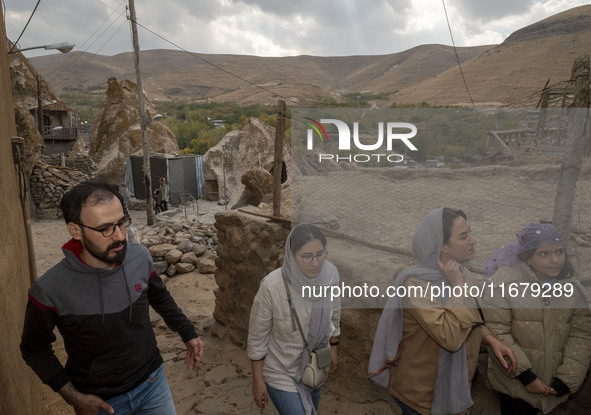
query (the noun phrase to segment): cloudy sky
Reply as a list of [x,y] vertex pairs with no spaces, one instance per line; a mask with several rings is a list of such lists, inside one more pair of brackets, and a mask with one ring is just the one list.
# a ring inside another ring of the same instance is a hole
[[[135,0],[140,49],[183,49],[193,52],[218,54],[222,53],[267,56],[315,55],[320,56],[370,55],[396,53],[419,45],[433,43],[451,45],[452,41],[446,19],[446,10],[456,46],[471,46],[501,43],[512,32],[550,16],[590,2],[581,0]],[[77,44],[75,49],[105,56],[132,51],[131,33],[127,15],[128,0],[41,0],[29,24],[19,41],[21,48],[68,41]],[[39,0],[2,0],[7,37],[14,42],[19,37]],[[25,51],[27,57],[50,53],[46,51]]]

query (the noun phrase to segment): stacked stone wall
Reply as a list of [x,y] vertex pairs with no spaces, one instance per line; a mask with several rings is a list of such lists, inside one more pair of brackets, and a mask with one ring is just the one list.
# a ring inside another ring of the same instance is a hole
[[216,293],[216,303],[213,317],[223,326],[222,336],[227,332],[233,342],[244,347],[247,340],[250,311],[254,297],[258,289],[260,281],[269,273],[280,266],[282,262],[285,241],[289,233],[289,225],[269,221],[236,211],[217,213],[215,225],[217,229],[219,243],[217,249],[218,256],[216,261],[217,269],[215,278],[219,288]]
[[[85,174],[90,177],[94,177],[97,169],[97,165],[89,155],[81,153],[78,153],[74,156],[67,156],[63,157],[65,167],[78,171]],[[62,154],[54,154],[47,156],[42,156],[41,161],[52,166],[62,166]]]
[[[202,274],[214,274],[216,270],[216,249],[218,242],[216,230],[212,224],[201,224],[196,220],[185,222],[176,222],[164,220],[158,220],[154,226],[145,226],[141,231],[138,242],[148,247],[153,259],[155,269],[158,274],[165,278],[173,277],[177,275],[191,272],[195,270]],[[130,237],[134,230],[130,229],[127,233]]]

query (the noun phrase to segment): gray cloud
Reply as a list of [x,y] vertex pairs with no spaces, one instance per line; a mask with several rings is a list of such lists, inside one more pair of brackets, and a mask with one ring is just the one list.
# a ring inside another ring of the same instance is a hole
[[535,0],[447,0],[446,3],[449,7],[462,12],[462,17],[467,20],[476,20],[483,23],[514,15],[527,14],[531,8],[537,1]]
[[[437,43],[450,45],[451,41],[441,0],[296,0],[290,1],[262,0],[136,0],[138,22],[147,29],[139,28],[141,49],[176,48],[169,41],[192,52],[246,54],[277,56],[305,54],[324,56],[395,53],[423,44]],[[77,43],[77,50],[110,55],[132,51],[129,26],[126,16],[127,0],[89,0],[83,1],[53,0],[41,4],[20,42],[21,47],[66,41]],[[588,3],[582,0],[445,0],[456,46],[499,43],[512,32],[558,12]],[[37,0],[4,0],[7,37],[15,41],[35,5]],[[28,52],[28,56],[49,53],[42,51],[38,53]]]

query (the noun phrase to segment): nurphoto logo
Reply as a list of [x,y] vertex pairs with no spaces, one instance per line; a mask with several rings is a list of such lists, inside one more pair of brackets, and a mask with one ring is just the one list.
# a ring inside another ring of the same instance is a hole
[[[321,142],[329,143],[329,135],[326,130],[325,126],[332,125],[331,131],[336,127],[338,135],[338,147],[339,153],[318,153],[318,161],[330,160],[338,162],[343,161],[361,163],[372,161],[380,162],[385,160],[392,163],[401,163],[404,159],[403,154],[392,153],[394,140],[400,140],[409,150],[414,151],[418,150],[410,140],[417,135],[417,127],[413,124],[405,122],[377,122],[377,129],[373,129],[373,137],[366,136],[362,138],[360,134],[359,122],[352,122],[353,134],[351,134],[351,129],[347,123],[339,119],[331,118],[323,118],[318,121],[309,117],[302,117],[310,122],[304,123],[311,128],[307,128],[307,141],[306,150],[314,150],[314,131],[318,136]],[[352,144],[356,150],[363,151],[359,153],[342,153],[351,150]],[[377,131],[377,138],[374,137]]]

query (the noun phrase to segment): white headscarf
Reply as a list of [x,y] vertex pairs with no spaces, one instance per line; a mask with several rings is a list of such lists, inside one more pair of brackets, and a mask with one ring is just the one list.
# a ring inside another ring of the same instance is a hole
[[[282,276],[289,283],[290,289],[300,293],[303,292],[301,287],[310,286],[330,286],[339,284],[339,277],[337,269],[332,263],[325,259],[321,268],[318,274],[315,278],[308,278],[301,272],[297,264],[291,249],[291,240],[294,233],[302,230],[300,227],[308,224],[300,224],[293,228],[286,241],[284,258],[281,270]],[[312,308],[310,319],[309,329],[306,340],[310,351],[320,346],[327,334],[331,320],[331,299],[327,296],[312,297],[304,299],[312,302]],[[315,415],[316,411],[312,403],[311,393],[311,389],[301,383],[301,378],[305,367],[309,361],[309,356],[307,350],[303,349],[301,355],[300,362],[300,366],[294,378],[306,414],[311,414]],[[302,326],[305,326],[305,322],[301,322]]]
[[[470,408],[473,404],[471,397],[467,366],[465,343],[457,352],[451,352],[439,347],[438,365],[431,412],[435,415],[444,415],[457,413]],[[413,238],[413,252],[416,262],[416,267],[404,271],[396,278],[395,286],[402,286],[407,278],[413,276],[427,281],[450,285],[439,269],[438,262],[443,244],[443,207],[432,211],[423,218]],[[380,386],[387,388],[389,384],[390,368],[389,364],[397,354],[403,331],[403,314],[401,298],[397,296],[389,299],[381,316],[375,336],[369,366],[369,372],[370,380]],[[448,298],[441,298],[442,302],[446,302]]]

